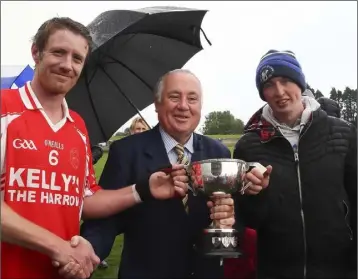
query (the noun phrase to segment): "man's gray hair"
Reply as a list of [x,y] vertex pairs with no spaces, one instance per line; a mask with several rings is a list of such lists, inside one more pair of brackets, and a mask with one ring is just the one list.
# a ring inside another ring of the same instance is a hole
[[[170,71],[165,74],[161,77],[159,79],[154,89],[154,93],[155,101],[160,102],[161,100],[164,87],[164,82],[167,77],[171,74],[176,73],[186,73],[191,75],[195,77],[198,81],[200,86],[200,90],[202,91],[202,88],[201,83],[197,76],[189,70],[187,69],[176,69],[171,71]],[[201,98],[202,100],[202,97]]]

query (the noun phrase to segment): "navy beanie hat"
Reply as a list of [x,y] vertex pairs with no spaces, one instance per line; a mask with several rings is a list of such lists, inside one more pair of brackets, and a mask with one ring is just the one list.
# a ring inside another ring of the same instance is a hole
[[264,97],[262,92],[263,86],[267,81],[274,77],[284,77],[288,78],[298,85],[301,89],[303,93],[306,88],[306,83],[304,74],[303,74],[301,66],[297,60],[294,53],[291,51],[284,51],[270,50],[262,57],[256,71],[256,86],[259,92],[261,99],[265,101]]

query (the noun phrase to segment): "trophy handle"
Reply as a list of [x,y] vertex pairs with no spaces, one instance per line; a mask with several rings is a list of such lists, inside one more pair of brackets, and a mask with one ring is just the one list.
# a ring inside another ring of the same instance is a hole
[[[257,162],[245,162],[247,163],[243,164],[242,169],[243,173],[247,173],[251,171],[254,168],[258,168],[261,173],[263,174],[265,173],[267,169],[264,166]],[[246,189],[250,187],[252,184],[253,183],[248,181],[244,181],[243,180],[241,189],[240,191],[241,195],[244,195]]]

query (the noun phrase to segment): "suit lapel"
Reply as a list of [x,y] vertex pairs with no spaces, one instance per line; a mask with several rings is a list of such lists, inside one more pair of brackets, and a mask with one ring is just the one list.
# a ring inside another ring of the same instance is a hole
[[155,172],[162,168],[165,168],[171,165],[162,139],[161,136],[159,129],[159,125],[157,125],[150,131],[151,135],[150,138],[146,144],[144,151],[145,158],[142,159],[147,160],[146,164],[148,172],[151,173]]
[[[159,129],[159,125],[157,125],[151,131],[147,132],[150,133],[150,137],[148,137],[148,141],[144,148],[144,160],[146,160],[145,165],[148,173],[152,173],[157,171],[162,168],[167,168],[165,167],[171,166]],[[193,143],[194,151],[192,155],[191,162],[197,161],[201,160],[205,158],[203,152],[203,144],[200,135],[194,133]],[[191,190],[188,194],[189,210],[189,216],[190,214],[190,208],[195,209],[193,208],[197,206],[193,202],[193,198]],[[184,208],[181,201],[179,199],[175,202],[178,208],[182,209],[182,215],[188,217],[184,210]]]
[[[144,160],[146,160],[145,164],[147,168],[147,173],[153,173],[161,169],[166,168],[171,166],[166,149],[159,130],[159,124],[150,131],[151,135],[149,140],[145,147],[144,152],[145,157]],[[184,209],[181,199],[171,199],[166,201],[160,201],[160,204],[165,204],[170,208],[174,209],[179,215],[172,215],[182,218],[187,219],[187,215]]]

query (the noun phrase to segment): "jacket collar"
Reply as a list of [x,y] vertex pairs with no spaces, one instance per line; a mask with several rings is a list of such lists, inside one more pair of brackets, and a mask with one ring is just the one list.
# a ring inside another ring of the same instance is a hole
[[[148,159],[152,161],[153,165],[157,166],[159,165],[164,167],[162,168],[168,167],[170,164],[166,150],[165,145],[162,139],[158,124],[152,129],[144,133],[149,133],[148,141],[145,144],[144,151],[145,155]],[[193,133],[193,152],[191,160],[194,161],[201,159],[203,149],[202,136],[196,133]],[[156,171],[155,168],[151,171]]]
[[[267,142],[275,138],[279,137],[283,137],[282,133],[281,133],[277,127],[276,127],[266,119],[263,116],[263,112],[264,106],[257,111],[256,111],[247,123],[244,128],[244,134],[252,132],[257,133],[260,138],[261,142]],[[301,133],[310,126],[310,124],[314,119],[323,117],[327,117],[327,115],[322,109],[318,108],[308,115],[305,125],[302,128]]]

